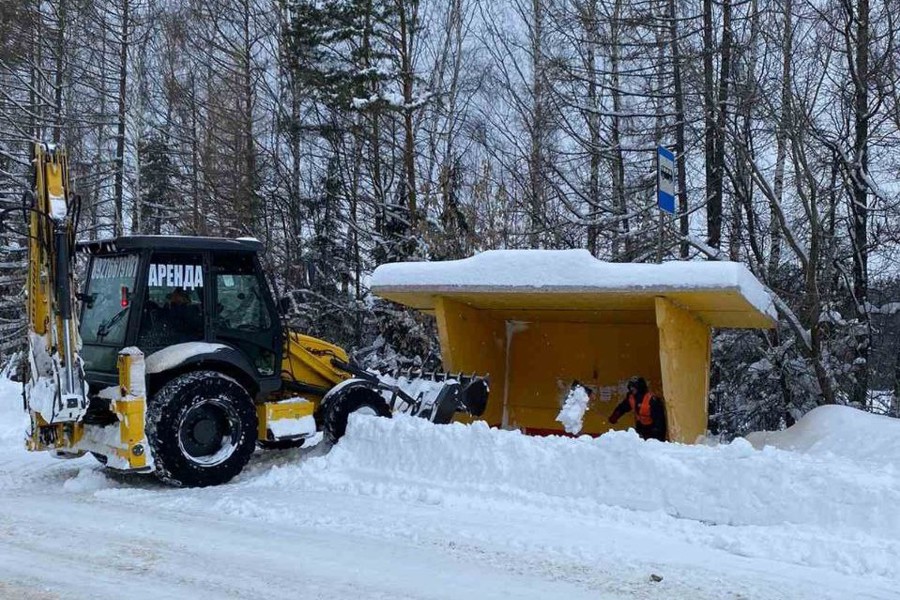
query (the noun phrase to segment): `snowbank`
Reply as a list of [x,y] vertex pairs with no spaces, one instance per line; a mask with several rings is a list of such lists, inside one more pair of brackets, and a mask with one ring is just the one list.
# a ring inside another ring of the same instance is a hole
[[28,421],[23,405],[22,385],[0,376],[0,441],[24,444],[23,441]]
[[846,406],[830,405],[819,407],[809,412],[793,426],[783,431],[751,433],[746,438],[757,448],[771,447],[827,457],[834,456],[860,462],[874,463],[894,468],[900,465],[900,419],[876,415]]
[[900,480],[890,474],[877,475],[858,469],[856,464],[835,459],[825,467],[819,458],[799,459],[797,454],[772,448],[757,452],[744,438],[722,446],[691,446],[642,441],[634,432],[610,432],[598,438],[528,437],[515,432],[490,429],[482,423],[438,427],[413,418],[377,419],[352,417],[346,437],[326,456],[308,461],[303,469],[277,469],[258,480],[257,484],[282,486],[295,484],[311,470],[380,473],[388,480],[427,482],[436,502],[449,501],[459,492],[484,499],[493,497],[540,505],[555,504],[562,510],[575,505],[612,506],[700,521],[707,524],[736,526],[813,525],[830,529],[875,532],[900,540]]
[[375,293],[406,288],[437,288],[445,290],[462,287],[490,290],[539,289],[562,291],[601,291],[610,293],[631,291],[660,292],[679,290],[737,290],[757,309],[773,318],[777,316],[772,300],[765,288],[743,264],[733,262],[693,261],[675,261],[657,264],[610,263],[595,259],[586,249],[571,250],[489,250],[466,259],[435,262],[409,262],[380,265],[373,273],[372,288]]

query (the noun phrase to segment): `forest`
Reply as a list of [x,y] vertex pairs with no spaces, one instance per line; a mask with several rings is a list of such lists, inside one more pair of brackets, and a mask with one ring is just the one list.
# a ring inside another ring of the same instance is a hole
[[[25,256],[22,193],[30,187],[30,145],[35,139],[66,145],[77,190],[83,201],[79,236],[85,240],[129,234],[252,236],[262,240],[274,293],[290,299],[289,320],[313,334],[348,346],[362,362],[438,361],[433,322],[375,299],[366,286],[374,266],[390,261],[455,259],[493,248],[584,248],[606,261],[730,260],[743,262],[773,292],[780,323],[775,330],[716,333],[709,430],[727,436],[787,426],[819,404],[845,404],[900,418],[900,0],[177,0],[0,0],[0,364],[12,361],[25,343],[24,302]],[[676,215],[661,217],[656,205],[656,148],[662,144],[676,156]]]

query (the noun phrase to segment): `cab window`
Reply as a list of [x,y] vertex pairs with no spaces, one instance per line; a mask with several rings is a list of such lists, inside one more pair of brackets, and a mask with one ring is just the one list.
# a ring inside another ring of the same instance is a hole
[[87,344],[97,344],[120,345],[124,343],[132,297],[135,287],[139,256],[135,254],[103,256],[94,257],[87,289],[86,300],[83,306],[80,331],[83,342]]
[[264,280],[251,253],[217,253],[212,256],[212,272],[211,283],[214,287],[215,308],[213,320],[213,331],[215,338],[239,348],[262,375],[271,376],[277,372],[280,343],[280,331],[275,325]]
[[139,348],[152,350],[190,341],[200,341],[204,339],[204,276],[202,255],[183,253],[154,253],[150,261],[147,274],[147,282],[142,312],[140,332],[137,343]]
[[253,262],[251,256],[231,256],[228,260],[216,259],[215,264],[215,283],[217,295],[216,318],[216,328],[237,331],[259,332],[269,330],[271,326],[270,318]]

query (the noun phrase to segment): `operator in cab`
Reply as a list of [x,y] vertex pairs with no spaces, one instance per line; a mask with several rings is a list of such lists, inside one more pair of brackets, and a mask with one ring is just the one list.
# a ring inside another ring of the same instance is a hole
[[629,412],[633,412],[635,416],[635,430],[643,440],[654,439],[660,441],[667,441],[667,424],[665,407],[662,399],[651,392],[645,379],[639,376],[633,376],[627,383],[628,394],[618,405],[608,419],[611,424],[615,424],[621,417]]
[[164,326],[171,329],[170,334],[182,337],[182,341],[193,341],[202,338],[203,327],[200,307],[192,302],[190,294],[183,287],[176,287],[167,297],[167,302],[165,315],[166,319]]

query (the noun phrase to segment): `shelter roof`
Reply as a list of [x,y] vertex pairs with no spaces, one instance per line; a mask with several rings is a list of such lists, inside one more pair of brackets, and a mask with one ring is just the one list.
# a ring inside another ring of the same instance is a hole
[[678,303],[714,327],[765,328],[774,326],[777,316],[770,293],[744,265],[735,262],[673,261],[660,264],[614,263],[597,260],[587,250],[490,250],[465,259],[452,261],[395,263],[379,266],[373,274],[371,290],[379,296],[425,311],[434,310],[437,297],[445,297],[494,312],[501,318],[529,320],[536,318],[565,321],[605,321],[615,312],[614,322],[654,322],[655,298],[661,296]]

